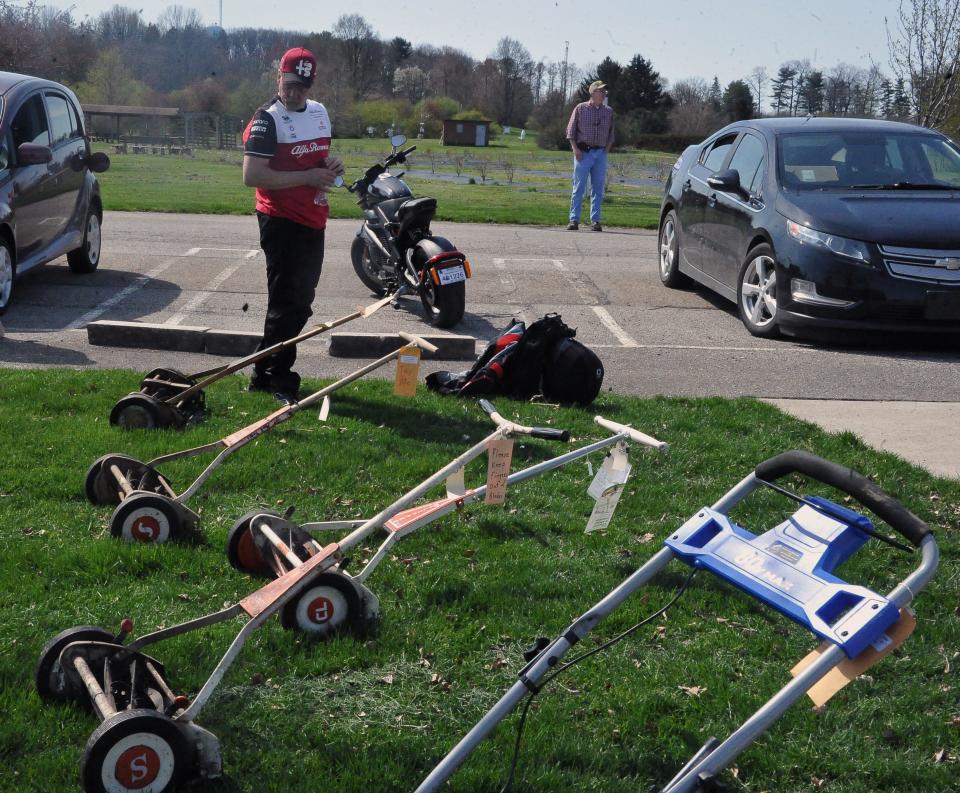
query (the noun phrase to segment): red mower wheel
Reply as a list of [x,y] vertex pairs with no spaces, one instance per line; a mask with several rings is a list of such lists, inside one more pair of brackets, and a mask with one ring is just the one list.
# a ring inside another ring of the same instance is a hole
[[128,542],[139,542],[145,544],[160,544],[172,539],[181,539],[183,532],[183,524],[178,510],[168,497],[154,493],[138,492],[127,497],[115,510],[111,518],[110,528],[113,536]]
[[266,510],[255,510],[245,514],[236,521],[228,533],[226,545],[226,552],[229,563],[237,570],[257,577],[275,577],[274,571],[263,558],[258,549],[252,535],[251,528],[251,522],[259,515],[267,515],[273,517],[281,517],[278,513]]
[[105,629],[95,626],[76,626],[63,631],[46,643],[41,651],[35,672],[35,681],[38,694],[45,702],[63,702],[73,700],[81,700],[85,691],[71,691],[59,662],[62,651],[72,642],[85,641],[112,642],[115,636]]
[[137,709],[119,713],[103,722],[93,733],[87,743],[81,762],[81,779],[86,793],[130,793],[147,790],[153,793],[163,793],[174,790],[183,782],[193,766],[193,758],[187,741],[175,722],[163,714],[147,709]]
[[356,586],[342,573],[327,571],[316,576],[301,594],[285,605],[281,612],[281,624],[285,629],[296,630],[324,639],[344,630],[357,628],[362,624],[361,599]]

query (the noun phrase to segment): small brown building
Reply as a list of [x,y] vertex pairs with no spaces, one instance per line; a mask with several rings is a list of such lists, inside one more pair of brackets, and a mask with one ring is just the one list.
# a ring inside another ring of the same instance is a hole
[[441,139],[441,145],[482,146],[487,146],[489,141],[489,127],[491,122],[484,120],[467,120],[445,119],[443,123],[443,128]]

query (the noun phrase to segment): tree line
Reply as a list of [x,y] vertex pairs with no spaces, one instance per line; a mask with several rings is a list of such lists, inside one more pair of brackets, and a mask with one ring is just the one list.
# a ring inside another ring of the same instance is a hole
[[956,130],[960,89],[960,0],[903,0],[897,18],[888,23],[890,74],[875,64],[866,69],[842,63],[825,70],[806,59],[786,61],[772,75],[763,65],[726,85],[696,77],[669,84],[640,53],[622,64],[608,57],[593,67],[534,58],[520,41],[504,36],[488,56],[480,60],[455,47],[415,44],[401,37],[381,37],[360,14],[343,14],[328,31],[306,33],[258,28],[223,29],[205,25],[196,10],[172,4],[151,23],[136,9],[118,5],[94,18],[75,19],[72,10],[57,10],[33,0],[21,4],[0,0],[0,69],[30,73],[71,85],[84,103],[177,107],[246,118],[275,91],[276,63],[289,46],[305,45],[318,55],[317,94],[332,111],[339,137],[357,136],[391,127],[435,137],[444,118],[486,118],[501,125],[534,129],[542,146],[565,147],[564,130],[573,102],[586,100],[588,84],[598,78],[609,84],[609,102],[618,113],[617,136],[620,145],[645,145],[651,136],[702,137],[727,122],[757,115],[825,115],[910,119],[951,132]]

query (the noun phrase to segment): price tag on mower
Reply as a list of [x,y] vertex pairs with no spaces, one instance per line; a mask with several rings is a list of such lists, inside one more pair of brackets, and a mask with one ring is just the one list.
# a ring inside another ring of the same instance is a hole
[[613,453],[607,457],[588,488],[588,494],[595,499],[596,503],[587,524],[585,531],[587,533],[606,528],[610,523],[623,490],[631,472],[631,466],[628,461],[625,444],[619,443]]
[[410,397],[415,396],[418,380],[420,356],[421,352],[418,346],[408,346],[401,349],[398,353],[394,395]]
[[464,468],[460,467],[446,478],[446,490],[447,498],[458,498],[464,496],[466,492],[465,481],[465,475]]
[[506,498],[507,482],[511,466],[513,443],[512,439],[499,439],[488,442],[488,468],[484,504],[503,504]]

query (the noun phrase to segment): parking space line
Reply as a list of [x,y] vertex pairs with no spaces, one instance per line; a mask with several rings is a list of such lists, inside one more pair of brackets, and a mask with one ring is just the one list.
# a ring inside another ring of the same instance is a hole
[[244,259],[251,259],[261,252],[259,249],[223,247],[195,247],[188,250],[183,256],[188,257],[194,257],[202,251],[209,251],[233,253],[242,253]]
[[624,331],[613,318],[606,309],[601,306],[593,306],[592,309],[601,322],[614,336],[620,343],[620,347],[631,348],[635,348],[641,346]]
[[240,265],[234,265],[223,270],[202,289],[175,314],[165,321],[164,325],[178,325],[183,322],[187,314],[194,311],[201,305],[229,278],[239,269]]
[[97,319],[112,307],[123,301],[150,281],[156,278],[177,261],[177,257],[166,260],[150,271],[136,278],[134,282],[101,303],[93,309],[82,315],[64,328],[64,330],[78,330]]

